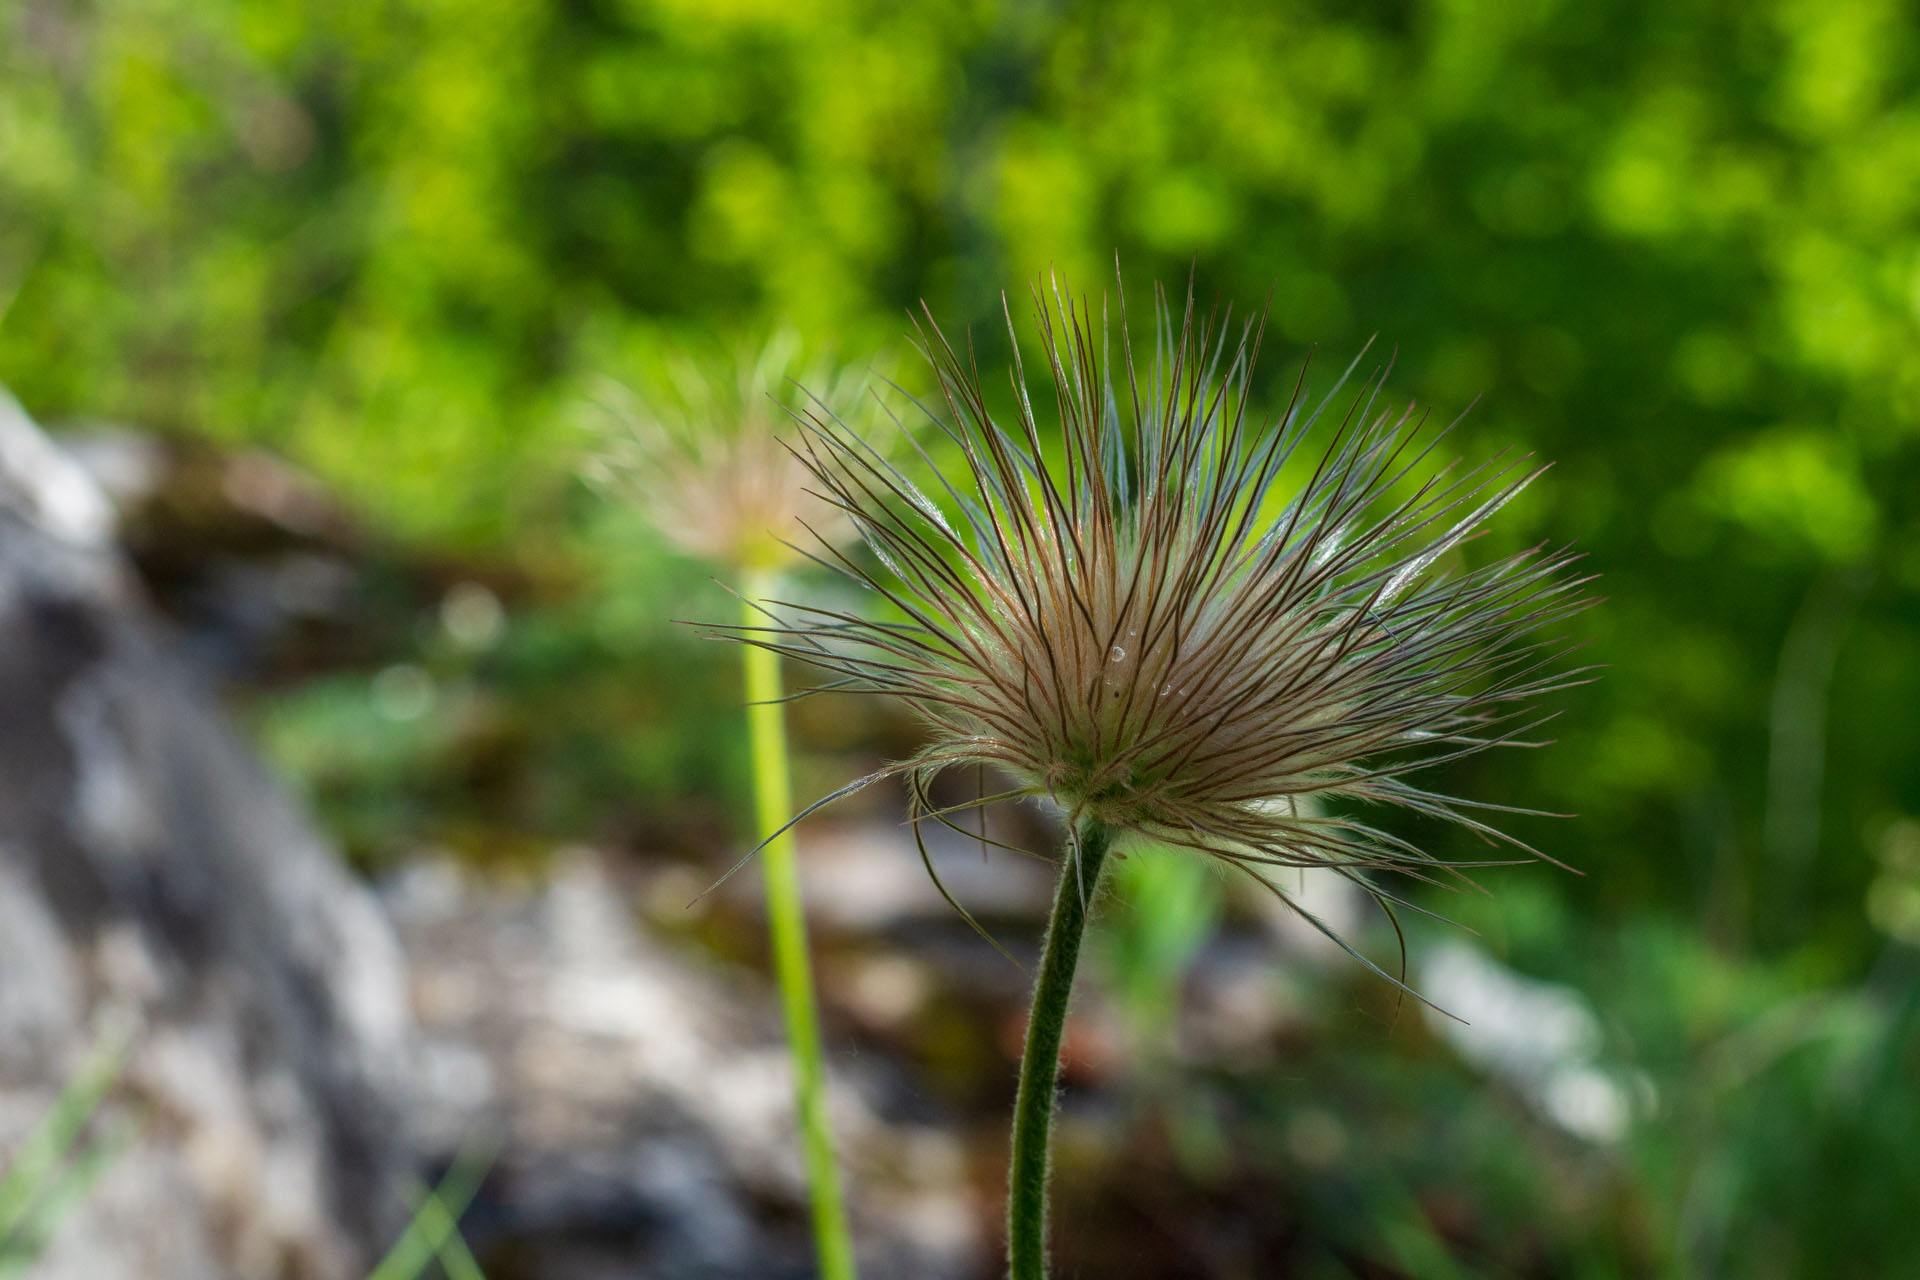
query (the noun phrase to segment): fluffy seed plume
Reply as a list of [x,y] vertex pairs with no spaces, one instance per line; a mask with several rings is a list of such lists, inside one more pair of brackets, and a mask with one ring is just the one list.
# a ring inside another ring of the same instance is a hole
[[799,558],[792,545],[805,526],[837,543],[854,536],[852,526],[830,505],[810,495],[810,473],[791,446],[798,406],[813,402],[848,425],[863,422],[871,407],[862,370],[803,360],[798,337],[784,330],[759,347],[714,360],[680,350],[633,385],[609,383],[596,399],[614,422],[585,468],[588,479],[638,503],[661,532],[685,552],[725,567],[755,571],[781,569]]
[[1369,822],[1364,810],[1380,803],[1459,823],[1491,841],[1508,839],[1468,810],[1493,809],[1423,788],[1419,771],[1504,744],[1522,744],[1541,719],[1531,701],[1581,678],[1527,637],[1586,605],[1566,552],[1536,548],[1467,569],[1454,552],[1541,472],[1524,457],[1460,466],[1434,454],[1446,430],[1430,431],[1413,409],[1385,406],[1378,375],[1309,402],[1301,384],[1278,417],[1259,417],[1248,397],[1263,321],[1174,309],[1157,293],[1150,350],[1135,350],[1121,295],[1116,324],[1055,291],[1034,298],[1053,395],[1037,404],[1016,353],[1011,418],[991,414],[973,357],[957,352],[928,315],[918,334],[945,407],[923,407],[941,434],[920,457],[934,480],[918,484],[819,402],[809,412],[798,450],[816,494],[860,531],[873,562],[824,547],[819,557],[892,606],[869,618],[804,603],[769,605],[770,625],[736,635],[838,675],[833,687],[889,693],[915,707],[932,729],[930,745],[827,799],[891,775],[905,775],[919,820],[953,821],[929,802],[930,779],[951,766],[992,766],[1017,788],[981,802],[1044,795],[1077,827],[1086,820],[1219,857],[1286,897],[1273,869],[1326,866],[1352,878],[1385,905],[1401,901],[1369,877],[1386,870],[1434,880],[1463,878],[1460,868]]

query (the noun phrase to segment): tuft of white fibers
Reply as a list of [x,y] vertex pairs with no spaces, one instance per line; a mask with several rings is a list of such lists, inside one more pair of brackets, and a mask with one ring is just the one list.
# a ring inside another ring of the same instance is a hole
[[786,568],[801,557],[793,545],[807,527],[837,542],[854,536],[832,507],[810,495],[810,474],[792,447],[802,406],[817,404],[846,423],[864,422],[873,409],[865,370],[805,357],[797,335],[781,330],[759,348],[741,348],[720,359],[683,350],[669,353],[649,375],[630,384],[606,381],[595,398],[601,415],[609,419],[584,470],[588,480],[635,504],[667,539],[689,554],[732,570],[766,571]]
[[1588,604],[1568,551],[1538,547],[1473,565],[1458,550],[1544,469],[1523,456],[1462,465],[1435,452],[1445,436],[1412,408],[1385,404],[1382,372],[1356,380],[1351,367],[1328,394],[1309,401],[1304,376],[1278,414],[1260,417],[1249,393],[1264,320],[1174,306],[1156,290],[1150,342],[1136,347],[1120,292],[1114,314],[1054,289],[1034,296],[1051,397],[1032,397],[1015,330],[1012,416],[990,412],[977,368],[926,315],[916,329],[940,396],[921,407],[946,468],[916,442],[918,481],[821,400],[807,405],[796,450],[814,496],[857,530],[871,558],[822,542],[817,557],[872,593],[880,607],[864,615],[807,603],[765,602],[768,624],[730,633],[833,674],[832,688],[890,694],[915,708],[932,730],[929,745],[827,799],[893,775],[907,779],[916,820],[954,821],[928,800],[930,779],[953,766],[989,766],[1016,786],[981,803],[1028,795],[1051,799],[1074,830],[1086,821],[1219,858],[1290,902],[1276,869],[1323,866],[1355,880],[1385,906],[1402,902],[1372,872],[1462,883],[1469,863],[1443,862],[1365,817],[1378,804],[1450,821],[1537,857],[1474,813],[1497,809],[1423,787],[1421,771],[1504,745],[1535,745],[1536,699],[1585,677],[1532,637]]

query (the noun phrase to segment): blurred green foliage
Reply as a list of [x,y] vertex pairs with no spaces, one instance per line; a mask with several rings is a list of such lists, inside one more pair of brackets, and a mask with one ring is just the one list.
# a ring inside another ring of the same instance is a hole
[[[1055,265],[1076,288],[1102,289],[1116,248],[1135,286],[1196,271],[1202,294],[1271,302],[1282,347],[1318,343],[1342,357],[1376,331],[1401,353],[1394,384],[1449,416],[1480,395],[1465,445],[1524,444],[1560,466],[1498,536],[1579,540],[1614,598],[1588,631],[1612,675],[1579,705],[1581,733],[1540,762],[1552,791],[1588,816],[1547,838],[1595,874],[1592,896],[1709,912],[1730,941],[1856,937],[1875,831],[1920,806],[1920,720],[1878,710],[1920,704],[1914,601],[1920,590],[1920,119],[1914,30],[1896,3],[1225,5],[1198,22],[1175,7],[697,3],[32,3],[10,0],[0,27],[0,376],[42,417],[105,417],[281,447],[408,536],[538,551],[577,532],[569,500],[579,392],[613,352],[680,332],[795,325],[846,352],[897,345],[908,306],[925,297],[945,323],[979,323],[990,356],[998,290]],[[1769,819],[1769,775],[1800,782],[1818,823]],[[1797,735],[1779,721],[1828,707],[1839,733]],[[1800,655],[1785,643],[1797,619],[1838,635]],[[1860,565],[1872,580],[1850,595],[1824,585]]]
[[[1696,1120],[1649,1137],[1641,1215],[1674,1220],[1646,1254],[1733,1275],[1806,1274],[1865,1239],[1920,1257],[1920,1220],[1887,1206],[1920,1188],[1913,980],[1920,773],[1920,205],[1920,29],[1896,0],[1328,3],[1032,5],[659,0],[195,0],[0,1],[0,375],[41,418],[107,418],[285,450],[405,539],[583,572],[596,600],[515,622],[488,668],[533,690],[548,778],[594,792],[637,770],[668,790],[723,790],[734,757],[634,672],[692,662],[686,644],[659,636],[697,588],[577,492],[578,402],[611,357],[683,336],[796,328],[845,354],[898,347],[908,308],[924,297],[944,325],[977,327],[984,365],[1003,352],[998,293],[1055,266],[1076,289],[1104,289],[1116,249],[1133,288],[1194,276],[1202,296],[1271,303],[1276,397],[1310,343],[1327,351],[1323,379],[1374,333],[1398,356],[1391,384],[1449,418],[1478,398],[1459,447],[1534,449],[1559,464],[1491,537],[1580,543],[1612,599],[1579,625],[1606,678],[1572,697],[1554,750],[1476,764],[1465,793],[1580,812],[1579,822],[1521,819],[1516,829],[1589,874],[1504,872],[1552,882],[1492,934],[1506,959],[1614,1000],[1615,1029]],[[283,756],[329,750],[307,772],[385,779],[360,797],[373,826],[420,798],[405,763],[433,749],[376,727],[369,689],[347,680],[301,694]],[[1694,1070],[1780,1007],[1806,1023],[1720,1085]],[[648,726],[623,749],[593,739],[612,707]],[[548,795],[515,810],[535,827],[575,810]],[[684,699],[725,686],[709,664]]]
[[1128,1052],[1142,1070],[1162,1066],[1175,1056],[1173,1049],[1184,976],[1221,917],[1225,877],[1202,859],[1183,851],[1146,849],[1115,859],[1109,878],[1118,901],[1126,905],[1111,913],[1091,938],[1101,955],[1104,978],[1119,1005],[1129,1040]]

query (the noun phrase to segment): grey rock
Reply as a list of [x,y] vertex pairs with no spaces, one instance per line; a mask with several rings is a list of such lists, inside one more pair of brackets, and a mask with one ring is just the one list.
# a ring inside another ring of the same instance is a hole
[[411,1165],[391,1108],[405,1074],[411,1029],[402,956],[375,898],[349,874],[223,725],[212,698],[184,677],[112,540],[112,503],[0,392],[0,1163],[14,1150],[108,1033],[127,1038],[124,1074],[93,1126],[134,1135],[53,1237],[32,1274],[50,1278],[359,1276],[406,1216],[400,1186]]

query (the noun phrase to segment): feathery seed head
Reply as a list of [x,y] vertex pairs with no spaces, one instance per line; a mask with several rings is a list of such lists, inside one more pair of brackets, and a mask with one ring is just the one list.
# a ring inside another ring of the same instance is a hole
[[638,386],[609,386],[602,398],[619,427],[603,434],[602,445],[588,464],[588,478],[637,501],[661,532],[687,553],[736,569],[758,570],[784,567],[799,557],[790,544],[804,536],[803,523],[836,543],[854,536],[853,524],[810,494],[811,476],[793,449],[795,416],[813,406],[848,423],[861,422],[866,413],[865,372],[820,361],[804,362],[798,337],[783,330],[758,349],[740,349],[728,360],[703,360],[683,350]]
[[1259,418],[1248,398],[1261,324],[1171,309],[1158,293],[1151,347],[1135,349],[1121,294],[1116,326],[1054,289],[1051,308],[1036,289],[1039,334],[1053,385],[1045,426],[1016,353],[1012,377],[1017,410],[1004,422],[989,412],[976,367],[927,319],[919,334],[946,412],[926,411],[962,464],[919,485],[834,414],[809,410],[798,448],[813,491],[859,530],[878,567],[827,548],[822,557],[891,604],[897,616],[881,621],[805,604],[768,606],[773,624],[735,634],[835,673],[838,686],[893,694],[917,708],[933,730],[925,751],[856,783],[904,774],[919,818],[951,819],[928,804],[928,779],[951,765],[992,765],[1067,814],[1213,854],[1260,878],[1267,867],[1326,865],[1363,882],[1368,869],[1427,873],[1445,865],[1337,801],[1388,803],[1499,836],[1457,800],[1420,787],[1415,771],[1525,737],[1533,698],[1577,680],[1525,637],[1589,603],[1564,572],[1573,557],[1536,548],[1466,569],[1451,554],[1539,473],[1522,458],[1463,468],[1435,457],[1440,433],[1382,403],[1379,375],[1310,404],[1299,387],[1278,418]]

